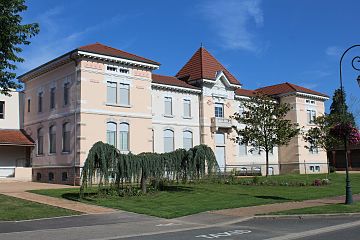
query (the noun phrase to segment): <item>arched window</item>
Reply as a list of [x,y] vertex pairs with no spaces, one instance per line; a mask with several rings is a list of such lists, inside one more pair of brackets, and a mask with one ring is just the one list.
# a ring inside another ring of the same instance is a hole
[[54,173],[53,172],[49,172],[48,176],[48,180],[51,181],[55,180],[54,179]]
[[190,131],[187,130],[183,132],[183,148],[187,150],[193,147],[193,135],[191,131]]
[[107,143],[116,147],[116,131],[117,131],[116,129],[117,127],[116,123],[112,122],[108,122],[107,125]]
[[128,151],[129,149],[129,124],[127,123],[120,123],[119,131],[120,137],[120,150],[123,151]]
[[68,173],[66,172],[62,172],[62,181],[67,181],[68,179]]
[[51,127],[50,125],[49,132],[49,153],[56,153],[56,127],[57,126],[53,125]]
[[62,129],[62,151],[65,152],[70,152],[70,131],[71,133],[70,127],[70,123],[66,122],[68,123],[64,123]]
[[167,130],[164,130],[164,152],[169,152],[174,151],[174,131],[169,129],[165,129]]
[[44,153],[43,150],[44,138],[43,129],[41,128],[39,128],[37,132],[37,151],[38,155],[42,155]]

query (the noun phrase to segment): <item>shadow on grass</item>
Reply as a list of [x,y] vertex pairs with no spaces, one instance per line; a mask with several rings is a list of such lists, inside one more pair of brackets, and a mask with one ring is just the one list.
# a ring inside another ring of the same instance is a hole
[[[65,193],[61,195],[61,197],[68,200],[80,202],[81,201],[79,193]],[[91,199],[94,197],[99,195],[96,193],[84,193],[84,197],[83,199],[90,202],[95,201],[95,200]]]
[[254,197],[262,199],[266,199],[277,200],[286,200],[288,201],[293,199],[286,198],[275,196],[254,196]]
[[162,192],[190,192],[194,191],[193,187],[183,186],[163,186],[161,190],[160,191],[160,192],[164,191]]
[[[155,192],[192,192],[194,191],[193,187],[183,186],[163,186],[161,190]],[[95,198],[99,198],[106,197],[106,195],[102,195],[97,192],[92,192],[88,193],[84,193],[84,197],[83,199],[90,202],[95,201]],[[73,192],[71,193],[65,193],[60,196],[63,198],[69,200],[81,202],[80,195],[78,192]]]

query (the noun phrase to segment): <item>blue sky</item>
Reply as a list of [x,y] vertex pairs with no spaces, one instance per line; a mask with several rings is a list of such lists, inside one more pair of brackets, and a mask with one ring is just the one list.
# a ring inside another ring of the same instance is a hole
[[[82,45],[98,42],[155,60],[162,64],[157,74],[174,75],[186,62],[199,47],[201,43],[240,80],[244,88],[251,89],[287,81],[325,93],[331,96],[335,88],[339,87],[339,59],[343,51],[353,44],[360,44],[360,32],[357,26],[360,7],[360,1],[354,0],[337,1],[333,0],[279,0],[275,1],[247,0],[197,0],[171,1],[167,0],[141,1],[91,1],[87,0],[71,1],[43,1],[27,0],[28,11],[23,14],[24,22],[39,22],[41,30],[40,34],[33,38],[30,46],[25,47],[23,55],[27,61],[19,65],[18,74],[23,73],[53,58]],[[359,106],[360,89],[357,85],[356,78],[360,73],[352,70],[350,60],[355,56],[360,54],[360,48],[349,53],[343,64],[345,88],[348,95],[348,103],[356,114],[360,113]]]

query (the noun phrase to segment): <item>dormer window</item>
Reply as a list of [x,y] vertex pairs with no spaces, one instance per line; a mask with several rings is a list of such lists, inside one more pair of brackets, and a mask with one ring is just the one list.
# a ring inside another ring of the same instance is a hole
[[305,102],[308,104],[315,105],[316,101],[315,103],[315,100],[306,99]]
[[129,69],[124,68],[115,66],[107,66],[106,69],[108,72],[116,73],[125,74],[129,74]]
[[117,68],[115,67],[107,66],[107,70],[110,71],[117,72]]
[[119,67],[119,72],[122,73],[129,74],[129,70],[128,69],[120,68]]

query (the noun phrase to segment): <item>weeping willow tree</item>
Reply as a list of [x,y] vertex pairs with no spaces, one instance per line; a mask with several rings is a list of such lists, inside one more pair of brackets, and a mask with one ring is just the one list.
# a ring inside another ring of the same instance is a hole
[[189,180],[199,179],[208,173],[210,175],[219,170],[215,156],[211,148],[206,145],[198,145],[188,150],[182,149],[178,149],[172,152],[166,153],[141,153],[136,155],[132,154],[121,154],[114,146],[101,142],[96,142],[90,150],[84,165],[82,173],[82,183],[80,189],[80,195],[83,196],[85,190],[91,185],[95,179],[98,184],[99,189],[106,187],[112,186],[119,190],[124,188],[124,183],[140,183],[142,192],[146,193],[148,180],[151,179],[158,183],[162,179],[181,180],[185,182]]

